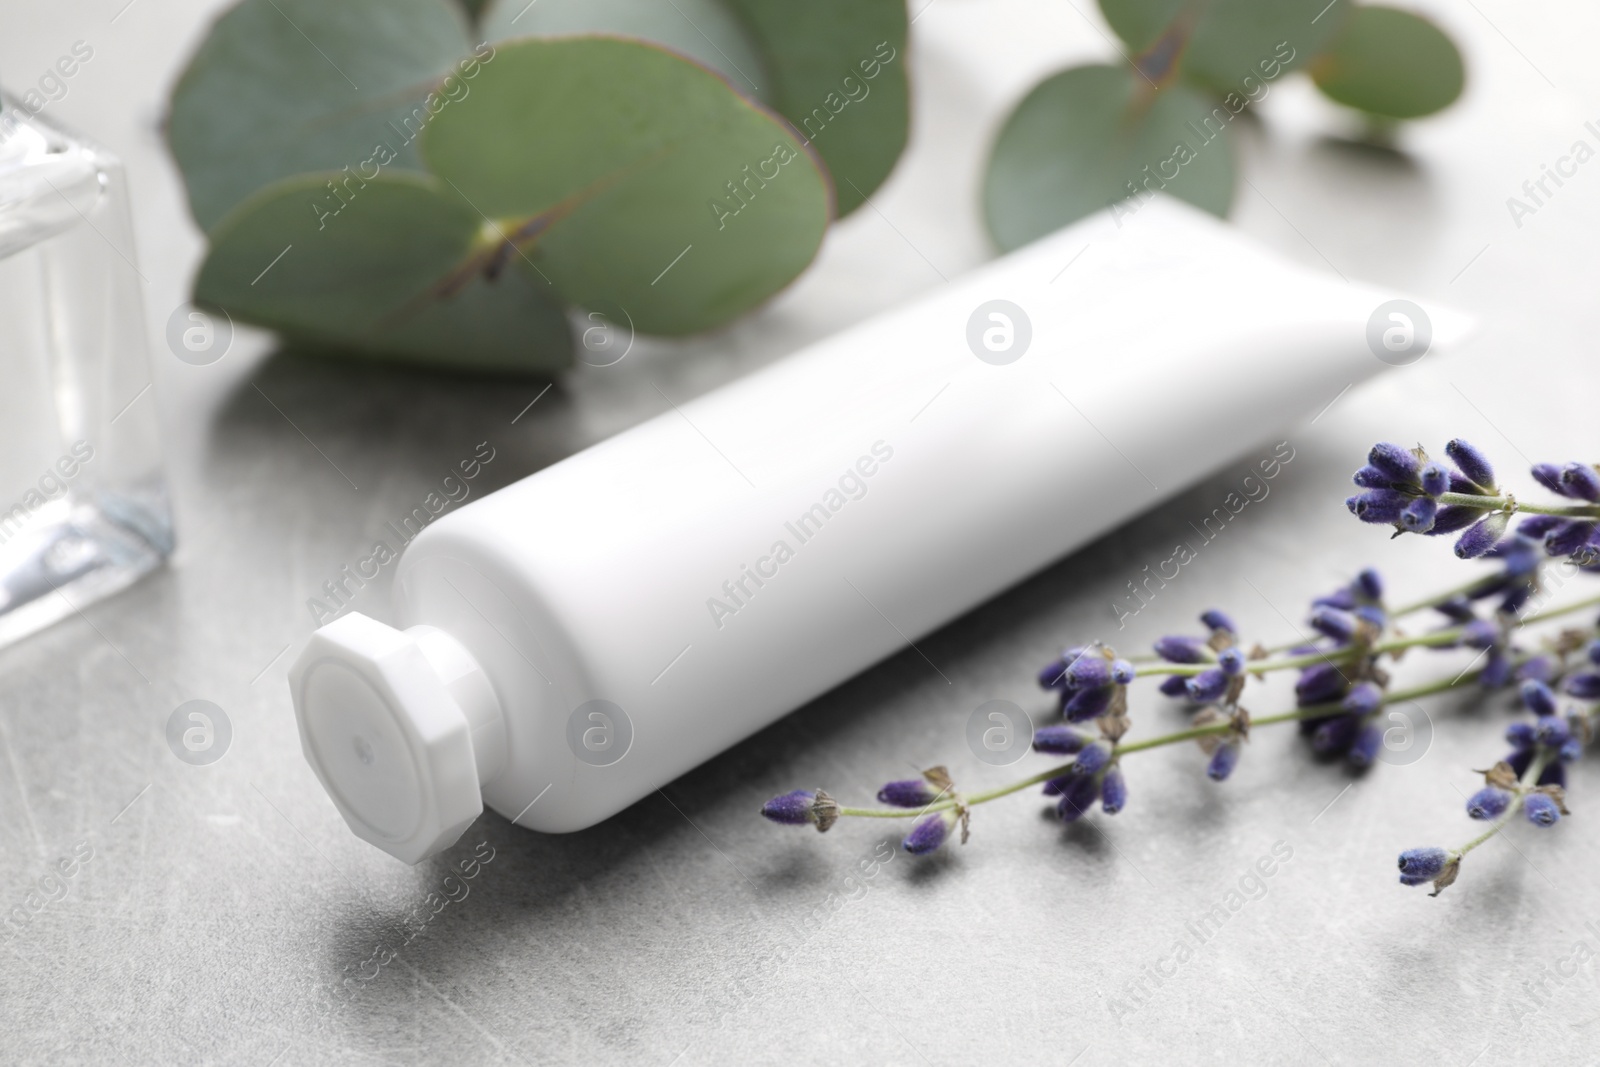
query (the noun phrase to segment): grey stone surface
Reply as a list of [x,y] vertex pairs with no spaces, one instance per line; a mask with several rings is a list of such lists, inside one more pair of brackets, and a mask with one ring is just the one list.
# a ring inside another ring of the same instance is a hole
[[[614,368],[582,368],[546,393],[528,383],[476,380],[322,362],[242,330],[223,360],[203,368],[165,350],[162,326],[182,299],[202,247],[158,138],[161,99],[213,6],[199,0],[0,1],[0,70],[13,90],[81,38],[96,48],[52,113],[91,132],[129,161],[182,545],[170,568],[118,598],[0,654],[0,908],[19,906],[60,858],[93,853],[0,956],[0,1061],[710,1063],[1591,1062],[1599,946],[1590,801],[1600,784],[1582,765],[1571,782],[1577,814],[1550,833],[1519,825],[1474,855],[1460,882],[1437,901],[1394,884],[1396,851],[1467,836],[1461,793],[1499,749],[1501,703],[1436,700],[1432,748],[1354,783],[1342,770],[1310,763],[1291,730],[1260,730],[1231,782],[1217,787],[1193,747],[1129,758],[1131,803],[1117,818],[1061,828],[1032,793],[976,812],[971,843],[922,862],[898,853],[882,824],[845,822],[826,836],[769,825],[753,814],[764,798],[801,785],[864,802],[878,783],[946,761],[961,784],[980,789],[1035,764],[988,768],[965,753],[964,728],[971,710],[988,699],[1044,711],[1031,674],[1062,643],[1102,635],[1127,649],[1218,603],[1269,643],[1292,638],[1306,599],[1373,561],[1403,598],[1464,578],[1445,546],[1357,527],[1341,507],[1348,475],[1368,442],[1466,435],[1507,467],[1595,455],[1595,237],[1600,163],[1588,163],[1517,225],[1505,201],[1582,138],[1600,112],[1594,10],[1575,3],[1430,5],[1465,44],[1472,80],[1465,102],[1437,120],[1405,132],[1403,155],[1374,152],[1327,137],[1343,122],[1299,84],[1277,85],[1244,136],[1236,222],[1289,257],[1462,306],[1483,317],[1481,340],[1450,361],[1427,358],[1339,398],[1315,420],[1271,436],[1285,412],[1240,411],[1270,441],[1287,438],[1296,458],[1151,604],[1118,631],[1110,604],[1238,485],[1254,455],[918,643],[589,832],[541,837],[487,816],[448,855],[409,869],[348,833],[301,757],[284,681],[287,666],[313,625],[305,604],[449,467],[488,439],[498,451],[481,482],[507,482],[956,274],[988,255],[974,191],[996,116],[1049,69],[1110,54],[1089,4],[935,0],[915,24],[917,118],[913,149],[875,203],[843,223],[813,271],[770,307],[715,336],[670,346],[643,343]],[[173,709],[192,699],[221,706],[232,724],[231,750],[209,766],[177,760],[165,740]],[[1188,926],[1242,885],[1252,896],[1180,964],[1172,953]],[[1178,711],[1149,700],[1135,708],[1138,733],[1181,721]],[[387,588],[374,583],[358,606],[387,618]],[[1251,314],[1251,279],[1218,316]],[[1281,681],[1253,701],[1261,712],[1287,700]],[[1273,876],[1244,880],[1277,847]],[[1130,1011],[1129,982],[1155,994]]]

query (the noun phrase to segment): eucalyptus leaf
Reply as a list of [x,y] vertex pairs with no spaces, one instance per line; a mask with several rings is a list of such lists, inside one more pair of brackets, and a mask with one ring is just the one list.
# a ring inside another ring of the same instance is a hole
[[492,63],[484,63],[470,105],[443,110],[422,137],[427,166],[484,218],[491,218],[569,302],[588,307],[619,307],[643,333],[680,334],[709,330],[756,306],[794,278],[813,259],[830,219],[829,187],[823,171],[783,122],[703,68],[659,47],[615,37],[526,38],[499,45]]
[[326,184],[343,174],[303,175],[281,181],[250,198],[217,226],[194,289],[197,303],[224,310],[235,319],[279,330],[288,335],[354,353],[479,370],[550,374],[571,364],[570,328],[553,290],[520,271],[503,270],[492,280],[477,268],[477,257],[497,244],[478,213],[439,180],[419,175],[386,173],[346,188],[347,200],[334,199]]
[[1321,91],[1338,102],[1387,119],[1410,119],[1434,113],[1454,102],[1463,90],[1465,73],[1462,58],[1452,41],[1433,23],[1407,12],[1387,7],[1365,6],[1353,10],[1326,51],[1313,61],[1308,71]]
[[[991,155],[983,193],[986,219],[992,237],[1002,250],[1013,249],[1137,193],[1138,200],[1163,191],[1220,216],[1227,212],[1232,196],[1235,169],[1227,132],[1233,116],[1229,109],[1180,84],[1154,92],[1139,74],[1125,66],[1088,65],[1064,70],[1036,86],[1006,120]],[[1131,214],[1139,206],[1136,199],[1121,209]]]
[[742,92],[761,98],[760,86],[766,81],[764,59],[738,18],[719,0],[504,0],[492,0],[481,21],[482,33],[491,43],[523,36],[552,36],[568,34],[615,34],[640,38],[670,47],[718,72]]
[[1175,58],[1184,76],[1218,92],[1251,93],[1255,85],[1273,81],[1283,73],[1308,61],[1331,37],[1350,4],[1349,0],[1205,0],[1098,0],[1106,20],[1135,56],[1150,52]]
[[359,167],[381,140],[399,149],[393,168],[416,168],[415,133],[427,123],[429,94],[469,56],[468,29],[462,10],[444,0],[244,0],[219,19],[179,80],[172,97],[168,134],[171,149],[184,175],[193,215],[209,231],[235,204],[278,179],[305,172]]
[[883,183],[905,148],[909,131],[909,97],[906,50],[907,22],[904,0],[725,0],[743,19],[766,59],[768,85],[762,85],[762,97],[791,122],[821,155],[834,181],[839,216],[852,212]]

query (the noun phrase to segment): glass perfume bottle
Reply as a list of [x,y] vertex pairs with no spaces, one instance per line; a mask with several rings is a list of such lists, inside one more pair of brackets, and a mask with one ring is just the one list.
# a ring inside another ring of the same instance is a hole
[[101,149],[53,126],[12,98],[0,95],[0,415],[0,647],[8,644],[127,586],[163,562],[173,548],[170,508],[162,473],[158,428],[125,185],[119,162]]

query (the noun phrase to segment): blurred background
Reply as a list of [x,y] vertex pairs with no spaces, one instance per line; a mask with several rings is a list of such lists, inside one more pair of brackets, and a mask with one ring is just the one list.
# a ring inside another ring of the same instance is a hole
[[[913,651],[893,658],[595,829],[541,838],[487,814],[441,862],[406,868],[351,836],[301,758],[284,673],[314,624],[305,602],[485,439],[497,449],[478,486],[489,491],[937,285],[994,257],[978,204],[983,165],[1002,119],[1035,83],[1064,65],[1114,57],[1111,33],[1089,0],[935,0],[914,5],[908,50],[913,121],[908,151],[871,203],[829,231],[815,266],[764,308],[707,337],[639,340],[621,364],[576,367],[551,385],[307,358],[243,327],[220,362],[196,367],[173,356],[164,337],[205,251],[160,130],[171,85],[223,5],[192,0],[101,0],[43,5],[0,0],[0,77],[17,94],[81,40],[94,48],[48,116],[101,142],[126,163],[179,547],[169,566],[129,591],[0,654],[0,907],[22,904],[48,867],[86,841],[94,858],[8,947],[0,982],[9,1058],[22,1062],[502,1062],[1138,1062],[1184,1048],[1196,1059],[1357,1063],[1408,1053],[1460,1064],[1577,1055],[1591,1045],[1596,972],[1584,965],[1533,1000],[1525,989],[1583,938],[1599,864],[1584,816],[1525,849],[1517,829],[1480,855],[1470,889],[1432,902],[1393,886],[1393,853],[1460,826],[1457,793],[1494,743],[1500,711],[1441,701],[1427,758],[1362,780],[1307,762],[1292,737],[1262,737],[1225,791],[1202,780],[1191,751],[1154,754],[1133,780],[1138,803],[1104,830],[1055,828],[1024,803],[985,811],[971,844],[920,867],[901,855],[864,888],[851,875],[881,844],[873,827],[801,838],[753,817],[762,799],[799,784],[864,798],[892,773],[956,757],[967,712],[989,697],[1038,705],[1032,670],[1064,644],[1112,631],[1123,585],[1237,484],[1252,456],[920,643],[949,685]],[[1267,500],[1117,640],[1141,645],[1216,602],[1283,640],[1303,601],[1372,562],[1408,597],[1462,579],[1442,545],[1356,528],[1342,509],[1350,472],[1372,440],[1472,439],[1507,467],[1592,454],[1600,168],[1584,168],[1520,221],[1506,203],[1600,121],[1600,76],[1588,53],[1600,16],[1586,4],[1414,3],[1449,32],[1467,60],[1467,90],[1454,108],[1400,130],[1393,149],[1359,144],[1353,117],[1289,78],[1235,127],[1241,175],[1231,223],[1292,260],[1471,310],[1483,329],[1467,351],[1387,373],[1288,433],[1297,455]],[[1250,907],[1131,1018],[1106,1007],[1184,927],[1280,840],[1295,857]],[[369,961],[466,856],[495,857],[351,1003],[326,1004],[325,987]],[[194,698],[215,702],[232,723],[227,757],[202,768],[175,760],[162,733],[173,708]],[[386,578],[359,591],[355,609],[387,618]],[[1240,279],[1236,315],[1250,315],[1250,279]],[[1600,784],[1579,768],[1575,795]]]

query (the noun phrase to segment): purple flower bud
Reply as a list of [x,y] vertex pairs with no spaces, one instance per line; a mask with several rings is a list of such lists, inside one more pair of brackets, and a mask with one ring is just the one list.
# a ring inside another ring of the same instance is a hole
[[1236,676],[1243,671],[1246,662],[1245,653],[1237,647],[1231,647],[1220,652],[1217,658],[1218,666],[1224,673],[1231,677]]
[[1369,601],[1376,602],[1382,600],[1384,591],[1380,574],[1374,568],[1365,568],[1358,573],[1354,583],[1361,596]]
[[1069,726],[1061,725],[1046,725],[1035,730],[1032,745],[1033,749],[1038,752],[1059,755],[1076,754],[1094,740],[1089,734]]
[[1320,757],[1330,757],[1344,753],[1350,748],[1359,729],[1359,717],[1347,715],[1341,715],[1330,719],[1318,726],[1311,736],[1311,744],[1313,752]]
[[1069,773],[1046,780],[1042,788],[1042,794],[1049,796],[1059,796],[1065,793],[1067,789],[1079,780],[1077,776]]
[[1387,625],[1387,616],[1383,609],[1375,605],[1364,604],[1357,607],[1354,612],[1357,617],[1369,623],[1373,626],[1381,630]]
[[1554,801],[1546,794],[1534,792],[1526,795],[1523,802],[1524,812],[1529,822],[1541,828],[1553,826],[1560,818],[1560,813]]
[[1432,529],[1438,509],[1437,502],[1426,497],[1420,497],[1411,501],[1402,511],[1399,517],[1399,523],[1405,531],[1417,534],[1426,534]]
[[1407,886],[1416,886],[1426,884],[1432,881],[1431,877],[1425,876],[1401,874],[1399,877],[1400,884]]
[[1214,609],[1208,609],[1201,614],[1200,621],[1212,631],[1224,631],[1235,634],[1239,632],[1238,628],[1230,618],[1220,610]]
[[1329,607],[1320,607],[1313,612],[1310,621],[1313,628],[1342,644],[1348,643],[1355,637],[1360,621],[1352,613]]
[[1337,590],[1332,593],[1314,598],[1312,602],[1312,607],[1328,606],[1345,610],[1353,610],[1357,605],[1357,600],[1351,588],[1346,587]]
[[1536,679],[1528,679],[1523,681],[1520,687],[1520,694],[1523,704],[1539,716],[1550,716],[1556,713],[1557,707],[1555,695],[1548,685]]
[[1110,816],[1122,811],[1127,801],[1127,788],[1124,777],[1119,767],[1113,766],[1105,775],[1101,783],[1101,803],[1103,811]]
[[876,794],[879,802],[896,807],[909,808],[920,808],[932,803],[939,797],[938,793],[925,778],[890,781]]
[[1368,489],[1395,488],[1407,484],[1405,480],[1397,480],[1376,467],[1369,465],[1359,468],[1352,480],[1357,487]]
[[1225,781],[1233,772],[1238,762],[1242,744],[1237,738],[1230,738],[1217,747],[1212,754],[1207,767],[1207,775],[1212,781],[1219,782]]
[[1379,443],[1372,448],[1368,457],[1368,464],[1378,469],[1403,484],[1411,484],[1416,478],[1422,463],[1414,452],[1399,445],[1390,443]]
[[1436,462],[1430,462],[1422,468],[1420,475],[1420,482],[1422,490],[1430,497],[1437,497],[1449,491],[1450,480],[1449,473],[1442,465]]
[[1346,756],[1348,762],[1356,769],[1366,769],[1375,761],[1383,746],[1384,730],[1378,723],[1370,722],[1361,727]]
[[1461,623],[1471,621],[1476,617],[1470,601],[1464,595],[1457,595],[1442,603],[1436,605],[1435,609],[1454,621]]
[[1454,550],[1457,557],[1463,559],[1477,558],[1491,549],[1499,540],[1504,533],[1509,520],[1505,513],[1492,513],[1466,530],[1456,542]]
[[924,817],[917,821],[910,833],[903,839],[902,846],[905,851],[913,855],[925,855],[934,851],[941,847],[948,837],[952,823],[942,811]]
[[1229,677],[1221,668],[1209,668],[1190,678],[1187,684],[1187,689],[1190,699],[1198,703],[1205,703],[1217,700],[1228,690]]
[[1109,762],[1111,751],[1110,745],[1103,741],[1095,741],[1080,751],[1069,772],[1074,775],[1091,776],[1098,773]]
[[1348,508],[1360,521],[1377,524],[1391,524],[1399,521],[1400,515],[1413,498],[1398,491],[1380,489],[1367,491],[1348,498],[1346,502]]
[[1500,630],[1491,620],[1475,619],[1463,626],[1461,639],[1463,644],[1480,650],[1492,647],[1500,641]]
[[1482,509],[1464,505],[1447,505],[1438,509],[1435,513],[1432,526],[1428,531],[1428,535],[1437,536],[1454,533],[1472,525],[1483,515]]
[[1196,637],[1168,635],[1161,638],[1154,643],[1154,652],[1164,660],[1175,663],[1190,664],[1204,662],[1212,658],[1212,653],[1204,639]]
[[1564,520],[1560,515],[1530,515],[1522,520],[1517,527],[1517,533],[1537,541],[1543,539],[1552,529],[1563,524]]
[[1484,666],[1479,673],[1478,680],[1481,687],[1490,689],[1503,687],[1511,681],[1513,666],[1510,659],[1498,649],[1491,652]]
[[1066,670],[1068,683],[1073,689],[1097,688],[1109,685],[1111,681],[1110,663],[1100,653],[1098,649],[1092,649],[1073,659]]
[[1565,788],[1566,784],[1566,773],[1564,763],[1557,761],[1549,764],[1542,770],[1536,784],[1540,786],[1549,785],[1556,785]]
[[1107,687],[1080,690],[1063,701],[1062,714],[1070,722],[1076,723],[1088,721],[1100,717],[1109,707],[1113,694],[1113,688]]
[[1512,793],[1494,786],[1485,786],[1470,797],[1467,803],[1467,814],[1475,820],[1491,820],[1503,815],[1513,799]]
[[1534,479],[1547,489],[1561,496],[1569,496],[1568,492],[1561,479],[1562,471],[1557,465],[1548,463],[1541,463],[1533,465],[1531,472]]
[[1351,714],[1364,717],[1376,711],[1383,704],[1384,695],[1382,689],[1370,681],[1362,681],[1353,686],[1341,701],[1341,705],[1345,711]]
[[1450,857],[1445,849],[1437,847],[1408,849],[1399,855],[1399,869],[1402,875],[1430,880],[1441,874]]
[[1518,751],[1525,751],[1531,749],[1536,741],[1536,734],[1534,724],[1524,721],[1519,721],[1511,724],[1506,728],[1505,739]]
[[1112,661],[1110,670],[1112,683],[1125,686],[1132,683],[1136,676],[1136,670],[1133,664],[1123,658]]
[[1072,823],[1089,811],[1099,797],[1099,786],[1094,777],[1074,776],[1064,788],[1057,804],[1057,816],[1065,823]]
[[1163,679],[1158,688],[1161,693],[1169,697],[1187,697],[1187,677],[1180,675],[1172,675]]
[[1563,556],[1570,555],[1585,545],[1595,529],[1595,523],[1578,520],[1573,520],[1561,523],[1545,536],[1544,545],[1546,553],[1551,556]]
[[1047,690],[1061,689],[1066,687],[1066,663],[1060,660],[1055,660],[1040,670],[1037,677],[1041,688]]
[[1458,438],[1449,442],[1445,447],[1446,455],[1451,459],[1462,474],[1478,486],[1485,490],[1492,490],[1495,484],[1494,473],[1491,465],[1479,450],[1462,439]]
[[1505,757],[1505,761],[1511,768],[1515,776],[1519,779],[1525,774],[1533,759],[1535,751],[1532,747],[1527,749],[1515,750]]
[[1298,705],[1303,706],[1325,703],[1340,698],[1349,684],[1335,663],[1319,663],[1306,668],[1300,673],[1295,686]]
[[1565,719],[1553,714],[1540,717],[1535,724],[1536,736],[1540,744],[1558,749],[1571,738],[1570,727]]
[[1592,664],[1600,665],[1600,639],[1593,639],[1585,647],[1585,655]]
[[1594,467],[1573,462],[1562,469],[1560,477],[1561,483],[1566,491],[1566,495],[1592,502],[1600,502],[1600,475]]
[[1571,762],[1581,757],[1583,746],[1582,741],[1574,736],[1562,745],[1559,754],[1560,761]]
[[815,817],[813,805],[816,799],[816,793],[812,791],[796,790],[768,800],[760,810],[760,814],[772,821],[792,825],[804,825],[814,821]]
[[1569,695],[1582,699],[1595,699],[1600,698],[1600,673],[1592,672],[1579,672],[1570,675],[1565,679],[1564,688]]

